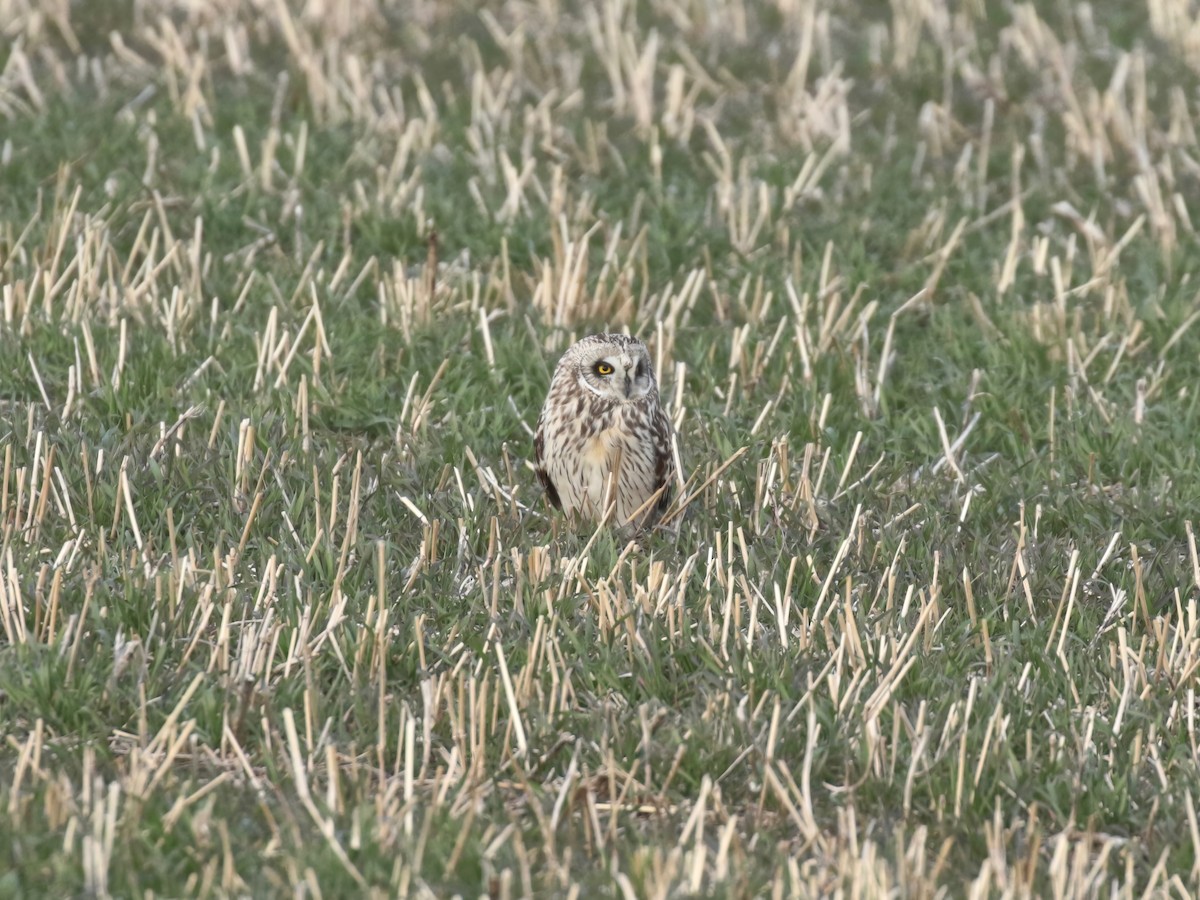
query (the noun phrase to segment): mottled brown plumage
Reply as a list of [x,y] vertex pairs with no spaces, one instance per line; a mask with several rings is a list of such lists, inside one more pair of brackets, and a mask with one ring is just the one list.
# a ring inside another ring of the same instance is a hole
[[[536,471],[551,505],[571,515],[599,522],[605,514],[608,502],[613,504],[611,524],[643,526],[652,525],[669,505],[674,471],[671,424],[662,407],[648,350],[639,339],[619,334],[598,334],[583,338],[564,353],[557,366],[538,423],[535,438]],[[659,490],[657,500],[639,513],[639,509]]]

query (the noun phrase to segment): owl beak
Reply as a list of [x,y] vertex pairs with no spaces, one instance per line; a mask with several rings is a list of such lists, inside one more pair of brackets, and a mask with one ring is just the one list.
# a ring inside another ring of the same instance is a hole
[[624,381],[624,389],[625,395],[627,399],[631,397],[632,387],[632,379],[630,375],[626,375]]

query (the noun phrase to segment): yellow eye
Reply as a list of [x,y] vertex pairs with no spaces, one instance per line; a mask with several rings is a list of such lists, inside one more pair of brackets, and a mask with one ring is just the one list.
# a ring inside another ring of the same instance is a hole
[[596,372],[602,376],[607,376],[612,374],[614,370],[610,364],[603,362],[601,362],[596,365]]

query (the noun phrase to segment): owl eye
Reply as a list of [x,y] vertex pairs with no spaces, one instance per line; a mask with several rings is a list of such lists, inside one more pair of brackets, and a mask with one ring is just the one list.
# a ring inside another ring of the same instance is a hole
[[600,362],[596,364],[595,371],[602,376],[608,376],[612,374],[614,370],[613,366],[604,362]]

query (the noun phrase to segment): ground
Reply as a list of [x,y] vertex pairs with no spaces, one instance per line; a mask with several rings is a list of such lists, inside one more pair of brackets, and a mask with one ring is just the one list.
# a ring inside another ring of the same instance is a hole
[[[1200,259],[1191,208],[1200,199],[1200,19],[1185,0],[1021,3],[787,0],[348,0],[51,2],[0,0],[0,809],[0,896],[218,896],[1181,896],[1200,887],[1197,679],[1200,674],[1200,567],[1193,524],[1200,510]],[[679,437],[681,479],[670,523],[638,538],[564,524],[545,503],[532,468],[532,429],[558,355],[582,334],[624,329],[648,341]]]

